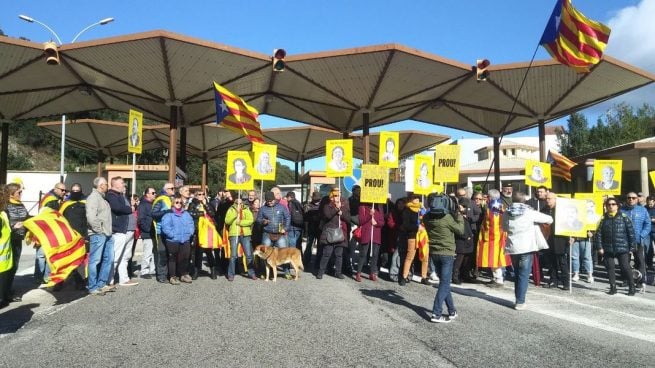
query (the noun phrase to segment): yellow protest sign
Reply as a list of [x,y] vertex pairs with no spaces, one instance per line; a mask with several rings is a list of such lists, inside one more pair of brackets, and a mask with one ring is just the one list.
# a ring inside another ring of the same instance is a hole
[[549,189],[552,188],[551,169],[551,165],[548,163],[541,162],[533,160],[525,160],[525,181],[526,185],[536,187],[540,186],[544,186]]
[[440,181],[446,183],[451,182],[458,183],[459,181],[460,153],[461,149],[460,145],[435,145],[434,170],[434,177]]
[[433,175],[432,170],[433,166],[432,157],[427,155],[414,155],[414,194],[431,194],[433,187]]
[[249,190],[254,189],[254,182],[252,174],[252,163],[250,153],[245,151],[228,151],[227,160],[226,188],[230,190]]
[[360,201],[363,203],[386,203],[389,191],[389,180],[388,168],[384,166],[378,165],[364,164],[361,168],[361,177],[359,184],[361,187],[361,192]]
[[594,160],[594,174],[593,178],[594,182],[593,188],[593,192],[599,194],[608,194],[621,195],[621,189],[622,165],[622,160]]
[[141,154],[142,152],[142,125],[143,115],[141,112],[131,109],[129,110],[128,131],[128,152],[132,153]]
[[603,214],[603,196],[591,193],[575,193],[574,198],[586,201],[585,202],[585,230],[594,231],[596,230],[599,222]]
[[264,144],[253,142],[253,163],[254,167],[253,174],[253,179],[258,180],[275,180],[276,176],[276,161],[277,145]]
[[384,131],[380,132],[379,139],[379,165],[381,165],[390,168],[397,168],[399,160],[399,132],[390,132]]
[[351,139],[343,139],[339,140],[326,140],[326,177],[344,177],[352,175],[353,165],[353,158],[352,149],[353,145]]
[[655,171],[651,171],[650,173],[649,171],[649,174],[651,181],[655,187]]
[[557,201],[555,216],[555,235],[566,236],[580,237],[587,238],[587,230],[585,229],[586,213],[586,201],[577,199],[563,198],[559,197]]

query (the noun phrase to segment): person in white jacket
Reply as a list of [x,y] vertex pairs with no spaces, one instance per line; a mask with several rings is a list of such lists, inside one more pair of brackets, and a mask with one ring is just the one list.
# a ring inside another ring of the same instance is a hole
[[540,249],[539,244],[545,244],[546,242],[537,224],[550,224],[554,221],[552,217],[534,210],[529,206],[525,204],[526,200],[526,195],[521,192],[515,192],[513,196],[513,203],[509,210],[509,216],[508,237],[506,243],[505,253],[511,255],[512,262],[517,276],[515,279],[515,293],[516,303],[513,309],[520,310],[525,309],[525,297],[527,292],[530,273],[532,266],[533,253]]

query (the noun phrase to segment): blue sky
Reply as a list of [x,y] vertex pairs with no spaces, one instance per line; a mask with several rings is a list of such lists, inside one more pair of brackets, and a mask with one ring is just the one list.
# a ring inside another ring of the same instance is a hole
[[[496,1],[468,0],[419,0],[403,2],[375,0],[346,0],[208,1],[68,1],[22,0],[4,2],[0,16],[0,28],[11,37],[23,36],[39,43],[52,38],[45,28],[19,20],[18,15],[24,14],[48,24],[66,44],[84,27],[106,17],[115,17],[115,22],[89,30],[78,40],[87,40],[159,29],[163,29],[228,45],[269,54],[275,48],[285,48],[288,55],[386,43],[397,43],[473,65],[476,59],[487,58],[494,64],[530,61],[556,0],[508,0]],[[608,24],[612,29],[607,54],[655,73],[655,0],[573,0],[573,4],[588,17]],[[648,103],[655,106],[655,91],[652,87],[586,111],[589,120],[593,121],[614,102],[624,101],[634,104]],[[415,123],[402,122],[383,129],[421,129],[450,135],[454,138],[475,136],[466,132]],[[262,117],[264,128],[295,125],[294,123],[271,117]],[[537,60],[550,57],[541,47],[537,54]],[[536,135],[535,131],[525,131],[520,135]],[[323,166],[311,162],[308,167]]]

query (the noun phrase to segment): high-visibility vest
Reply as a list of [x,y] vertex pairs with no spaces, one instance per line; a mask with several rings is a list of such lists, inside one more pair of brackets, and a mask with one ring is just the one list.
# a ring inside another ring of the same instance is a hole
[[61,208],[60,206],[59,211],[62,215],[64,213],[67,208],[77,203],[86,204],[86,200],[81,200],[77,201],[71,200],[70,199],[62,203]]
[[5,211],[0,212],[0,218],[2,222],[2,228],[0,238],[0,272],[4,272],[10,270],[13,265],[12,249],[10,240],[11,230],[8,217]]
[[[170,197],[166,195],[161,195],[155,199],[152,204],[152,209],[158,202],[163,202],[166,207],[164,208],[167,209],[171,209],[172,207],[172,201]],[[161,233],[161,224],[154,220],[153,219],[153,223],[155,227],[156,233],[156,235]]]

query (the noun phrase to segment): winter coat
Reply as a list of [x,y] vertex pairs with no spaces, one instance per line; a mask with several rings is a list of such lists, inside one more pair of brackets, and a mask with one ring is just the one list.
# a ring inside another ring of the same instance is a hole
[[140,235],[141,239],[151,239],[151,233],[153,229],[153,219],[151,214],[153,205],[153,203],[149,201],[145,198],[142,198],[137,208],[137,225],[140,230]]
[[[244,236],[252,236],[252,228],[254,221],[253,213],[251,211],[249,207],[245,205],[241,207],[241,211],[240,212],[236,204],[231,207],[228,210],[225,217],[225,225],[229,227],[229,237]],[[237,224],[236,218],[240,218],[240,222],[238,226]]]
[[627,253],[634,249],[636,245],[635,233],[632,222],[626,214],[620,212],[613,216],[607,213],[603,215],[596,231],[594,246],[597,249],[602,249],[606,255],[615,256]]
[[458,234],[455,235],[456,251],[457,254],[471,254],[474,250],[474,244],[473,233],[471,227],[470,221],[464,221],[464,233],[460,235]]
[[329,228],[335,228],[340,227],[344,235],[344,241],[336,244],[329,244],[331,245],[344,247],[348,245],[348,238],[347,233],[348,225],[350,222],[350,209],[347,201],[343,200],[341,202],[341,208],[342,214],[338,217],[338,209],[329,202],[326,203],[321,206],[321,233],[318,244],[323,245],[327,245],[327,235],[325,230]]
[[73,229],[83,236],[86,236],[88,232],[88,223],[86,217],[86,201],[82,200],[78,201],[68,200],[63,203],[60,208],[60,211],[67,220]]
[[450,213],[439,216],[426,214],[423,219],[424,225],[428,234],[430,253],[440,255],[451,256],[455,255],[456,248],[455,241],[455,235],[464,235],[464,217],[457,213],[455,219]]
[[109,204],[104,198],[104,194],[100,193],[97,189],[93,189],[92,193],[86,198],[86,215],[89,228],[89,235],[103,234],[107,236],[112,236],[112,216]]
[[402,222],[401,220],[400,230],[405,234],[407,239],[411,239],[416,237],[416,234],[419,228],[419,213],[412,211],[409,207],[405,207],[401,214]]
[[124,194],[111,189],[109,189],[105,196],[106,201],[108,202],[111,209],[112,219],[112,233],[126,233],[128,230],[129,217],[133,216],[131,207]]
[[509,213],[508,236],[506,243],[505,250],[507,254],[521,254],[539,251],[535,235],[535,224],[552,224],[554,219],[550,216],[539,212],[533,209],[528,205],[520,203],[514,203],[510,208]]
[[264,219],[268,220],[268,224],[263,225],[263,232],[277,234],[281,233],[280,226],[282,226],[285,232],[288,232],[290,228],[290,216],[287,207],[279,203],[277,203],[272,206],[265,205],[261,206],[257,216],[256,222],[263,224]]
[[167,241],[178,243],[184,243],[189,242],[194,233],[194,223],[192,218],[188,212],[183,210],[179,212],[173,210],[162,217],[162,233],[164,234]]
[[634,229],[635,238],[638,245],[645,245],[650,243],[651,221],[648,211],[645,207],[638,205],[632,206],[634,207],[625,206],[621,208],[621,212],[624,213],[631,219]]
[[[360,244],[369,244],[371,241],[371,235],[372,217],[370,214],[371,204],[360,204],[358,212],[359,220],[359,225],[361,229],[361,235]],[[373,243],[379,245],[382,241],[381,232],[384,225],[384,217],[383,210],[380,205],[375,205],[375,211],[374,218],[377,224],[373,226]]]

